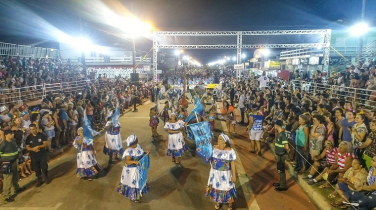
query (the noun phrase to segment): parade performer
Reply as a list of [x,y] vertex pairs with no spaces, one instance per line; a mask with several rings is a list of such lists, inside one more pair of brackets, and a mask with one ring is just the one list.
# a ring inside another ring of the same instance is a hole
[[139,171],[137,167],[140,163],[139,161],[145,154],[149,154],[149,152],[145,152],[138,143],[138,139],[136,135],[131,135],[126,139],[128,148],[124,151],[123,158],[125,160],[125,164],[123,168],[121,177],[120,182],[118,186],[117,192],[123,195],[132,201],[136,203],[141,203],[140,199],[142,195],[146,194],[148,191],[148,183],[140,190],[139,182],[140,176]]
[[149,123],[150,128],[151,126],[152,133],[152,137],[155,138],[159,136],[160,136],[157,131],[157,129],[159,122],[158,116],[157,107],[154,107],[150,109],[150,111],[149,118],[150,116]]
[[178,118],[177,116],[178,120],[185,121],[186,117],[187,117],[187,113],[184,108],[183,108],[180,104],[179,109],[177,112]]
[[105,137],[105,142],[104,146],[103,151],[104,154],[109,155],[109,162],[112,163],[115,158],[119,160],[121,156],[122,157],[124,151],[122,143],[122,140],[120,132],[121,125],[119,122],[120,112],[119,105],[118,105],[112,117],[109,117],[105,128],[106,132]]
[[165,105],[162,112],[162,117],[164,122],[164,126],[166,124],[166,120],[169,120],[169,116],[168,112],[169,108],[169,102],[167,101],[166,100]]
[[215,209],[220,209],[223,205],[227,203],[229,205],[228,209],[232,210],[232,205],[236,197],[236,191],[235,187],[236,177],[236,170],[235,166],[236,154],[234,150],[230,146],[230,141],[228,136],[222,133],[218,138],[218,145],[214,145],[212,157],[210,161],[211,162],[211,166],[208,183],[206,189],[206,197],[210,195],[210,198],[216,202]]
[[171,156],[172,158],[172,162],[174,162],[177,164],[179,164],[181,160],[181,157],[184,152],[188,150],[188,148],[186,144],[185,143],[183,135],[181,131],[181,129],[183,129],[185,125],[185,124],[182,120],[177,121],[175,113],[171,113],[169,122],[167,122],[163,128],[169,132],[168,143],[168,150],[166,154],[166,156]]
[[89,181],[92,181],[95,176],[99,173],[100,169],[100,168],[95,157],[96,154],[92,140],[89,140],[93,138],[92,137],[91,135],[84,135],[84,129],[81,127],[77,130],[78,134],[73,144],[74,147],[78,150],[77,159],[77,169],[76,173],[78,177],[83,178]]

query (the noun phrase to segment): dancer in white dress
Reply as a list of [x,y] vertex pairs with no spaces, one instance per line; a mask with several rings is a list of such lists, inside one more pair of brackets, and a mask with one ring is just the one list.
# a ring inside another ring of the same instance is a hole
[[177,121],[176,114],[171,112],[170,117],[170,121],[165,124],[164,129],[168,131],[169,132],[168,141],[168,150],[166,154],[166,156],[170,156],[172,157],[172,161],[178,164],[180,163],[182,154],[189,149],[185,143],[183,135],[181,131],[184,128],[185,124],[182,120]]
[[236,154],[234,150],[230,146],[229,138],[226,134],[221,134],[218,139],[218,145],[214,145],[211,161],[211,166],[208,183],[206,189],[206,196],[210,196],[210,198],[216,202],[215,209],[220,209],[224,204],[228,203],[229,207],[228,210],[232,210],[232,205],[236,197],[235,180],[236,182],[236,170],[235,166]]
[[121,177],[120,182],[118,186],[117,192],[123,195],[132,201],[140,204],[140,199],[142,195],[146,194],[148,190],[148,183],[140,190],[139,182],[140,176],[139,171],[137,167],[140,164],[139,161],[145,154],[149,154],[149,152],[145,152],[138,143],[138,139],[136,135],[132,135],[127,138],[127,144],[128,148],[124,152],[123,159],[125,159],[125,164],[123,168]]
[[104,154],[109,155],[109,160],[111,164],[114,158],[119,159],[122,157],[124,151],[122,143],[122,140],[120,132],[121,125],[118,121],[115,125],[112,121],[107,121],[106,125],[105,130],[107,130],[105,136],[105,144],[103,150]]
[[100,168],[95,157],[96,152],[95,152],[93,143],[89,144],[86,143],[82,127],[80,127],[77,132],[78,132],[78,135],[73,143],[73,146],[78,150],[77,159],[77,169],[76,173],[78,177],[83,178],[87,180],[92,181],[94,176],[95,176],[99,173],[100,169]]

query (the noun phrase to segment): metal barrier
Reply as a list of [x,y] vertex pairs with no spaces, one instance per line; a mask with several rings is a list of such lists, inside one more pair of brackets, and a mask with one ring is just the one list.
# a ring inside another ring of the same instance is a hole
[[8,104],[27,102],[39,100],[45,97],[50,92],[56,94],[60,92],[69,93],[78,92],[83,90],[90,80],[81,80],[77,81],[67,82],[47,84],[37,85],[19,88],[11,89],[4,89],[0,90],[0,106]]
[[8,43],[0,42],[0,55],[14,56],[27,57],[39,58],[52,57],[57,57],[59,54],[59,50],[50,48],[44,48],[31,46],[25,45],[21,45]]
[[353,88],[344,86],[332,85],[324,83],[316,83],[297,80],[292,80],[291,83],[293,87],[298,89],[303,90],[310,94],[315,95],[319,93],[324,93],[328,94],[329,98],[327,99],[334,98],[343,99],[352,103],[354,108],[358,104],[362,104],[368,109],[373,109],[376,104],[376,91],[372,90],[365,89],[359,88]]

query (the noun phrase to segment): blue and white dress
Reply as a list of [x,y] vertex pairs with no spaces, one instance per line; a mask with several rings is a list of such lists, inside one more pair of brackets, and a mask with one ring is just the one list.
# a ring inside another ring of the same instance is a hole
[[[181,157],[184,152],[188,150],[188,148],[186,144],[185,143],[184,138],[182,132],[178,132],[180,133],[175,133],[169,134],[168,139],[168,149],[166,155],[167,156],[177,157]],[[168,122],[167,122],[164,127],[165,130],[169,130],[168,129],[176,131],[182,129],[184,126],[184,122],[180,120],[174,123]]]
[[[120,132],[121,124],[118,122],[117,124],[113,125],[106,131],[105,138],[105,144],[103,150],[104,154],[108,155],[113,158],[122,156],[124,151],[122,141]],[[106,127],[110,125],[111,124],[111,120],[106,123]]]
[[[77,159],[77,168],[76,175],[81,178],[87,177],[91,177],[99,173],[100,169],[94,154],[93,151],[93,144],[88,145],[84,143],[80,146],[77,142],[80,138],[81,137],[77,136],[73,144],[74,147],[78,150]],[[83,141],[84,142],[85,140],[85,136]]]
[[[117,192],[123,195],[133,201],[134,200],[138,200],[142,197],[141,196],[147,193],[149,188],[147,183],[143,188],[144,189],[140,189],[139,182],[140,176],[139,171],[136,164],[129,165],[125,164],[123,168],[121,177],[120,182],[118,186]],[[124,151],[123,158],[124,159],[128,156],[130,156],[132,161],[137,161],[141,159],[144,155],[144,151],[138,143],[136,148],[128,148]]]
[[232,178],[231,161],[236,160],[236,155],[235,151],[231,148],[231,150],[221,150],[214,148],[211,160],[211,171],[210,169],[208,184],[207,184],[205,196],[210,196],[211,199],[218,203],[233,203],[236,198],[236,193],[235,184],[231,182]]

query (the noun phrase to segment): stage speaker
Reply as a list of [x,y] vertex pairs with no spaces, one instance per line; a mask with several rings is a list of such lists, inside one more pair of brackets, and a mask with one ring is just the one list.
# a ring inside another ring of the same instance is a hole
[[139,80],[139,74],[137,73],[132,73],[130,74],[131,78],[131,82],[138,82]]

